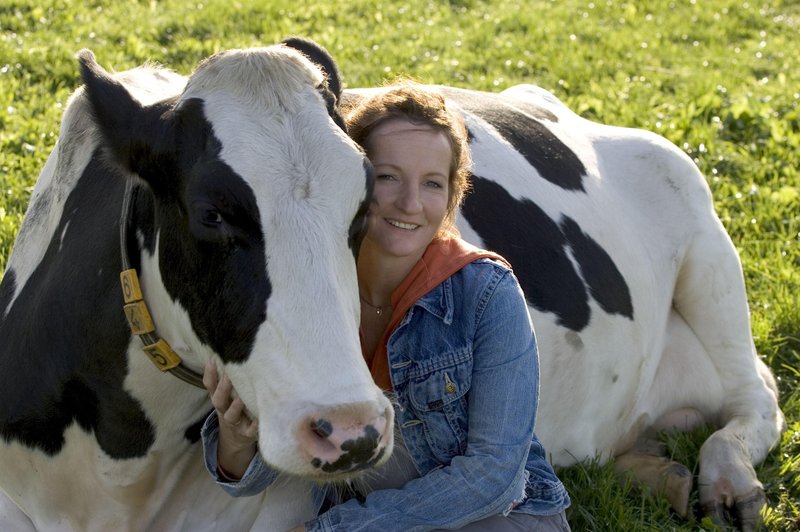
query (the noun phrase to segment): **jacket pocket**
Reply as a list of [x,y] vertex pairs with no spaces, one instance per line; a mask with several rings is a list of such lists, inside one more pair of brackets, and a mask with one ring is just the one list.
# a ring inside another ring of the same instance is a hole
[[425,439],[437,461],[446,466],[454,455],[462,454],[466,450],[468,417],[467,393],[471,385],[472,363],[471,356],[461,357],[459,362],[443,367],[439,367],[427,373],[411,378],[408,384],[408,393],[410,405],[414,409],[416,417],[422,422]]

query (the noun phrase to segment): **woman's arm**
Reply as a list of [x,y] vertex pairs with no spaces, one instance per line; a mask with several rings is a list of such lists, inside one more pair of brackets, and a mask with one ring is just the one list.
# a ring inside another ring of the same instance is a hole
[[214,362],[208,361],[204,372],[203,381],[215,409],[208,416],[201,432],[205,465],[214,480],[218,483],[232,496],[244,496],[253,495],[262,491],[275,479],[277,473],[269,468],[261,459],[257,451],[258,422],[247,414],[240,398],[234,397],[232,385],[227,377],[220,380]]
[[509,511],[523,496],[526,478],[525,467],[533,431],[538,389],[538,362],[535,340],[521,289],[513,276],[505,270],[495,270],[499,279],[480,316],[473,344],[473,375],[468,397],[469,419],[467,448],[464,455],[454,457],[449,466],[436,469],[396,490],[382,490],[371,493],[362,504],[354,499],[337,506],[306,525],[308,530],[425,530],[437,528],[457,528],[485,517]]

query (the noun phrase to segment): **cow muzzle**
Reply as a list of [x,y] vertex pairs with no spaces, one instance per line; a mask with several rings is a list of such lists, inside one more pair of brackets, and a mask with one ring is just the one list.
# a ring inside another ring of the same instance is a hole
[[352,404],[321,410],[307,416],[297,429],[297,439],[302,453],[308,458],[310,465],[324,477],[346,477],[363,470],[381,464],[391,454],[393,443],[393,429],[394,413],[391,405],[382,409],[371,401]]

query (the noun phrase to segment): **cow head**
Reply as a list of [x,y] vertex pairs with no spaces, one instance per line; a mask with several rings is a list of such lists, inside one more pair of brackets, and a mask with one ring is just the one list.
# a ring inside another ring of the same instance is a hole
[[[88,50],[80,54],[85,90],[111,161],[144,182],[153,195],[155,245],[142,253],[141,266],[145,295],[162,336],[194,357],[185,361],[200,372],[205,361],[212,358],[230,378],[251,414],[260,420],[259,449],[268,463],[294,474],[323,478],[345,475],[377,462],[392,450],[392,407],[372,380],[361,355],[358,333],[359,311],[354,254],[372,184],[371,168],[360,149],[345,135],[335,108],[339,81],[329,83],[320,68],[291,46],[279,46],[222,52],[201,63],[178,98],[143,106],[97,64]],[[294,41],[293,46],[307,46],[310,52],[328,55],[306,42]]]

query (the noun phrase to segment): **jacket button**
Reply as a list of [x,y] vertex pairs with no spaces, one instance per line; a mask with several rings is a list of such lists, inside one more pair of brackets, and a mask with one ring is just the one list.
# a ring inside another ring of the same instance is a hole
[[455,393],[457,388],[456,389],[456,385],[452,382],[448,382],[445,387],[445,389],[446,393],[451,394]]

